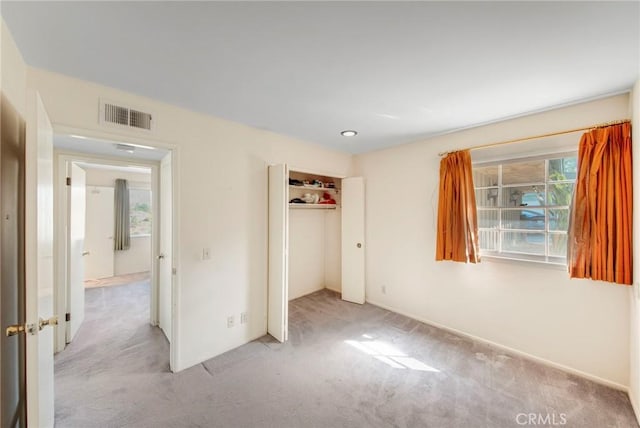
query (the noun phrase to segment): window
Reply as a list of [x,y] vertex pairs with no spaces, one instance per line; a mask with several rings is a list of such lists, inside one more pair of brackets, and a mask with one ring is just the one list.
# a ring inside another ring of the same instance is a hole
[[132,188],[129,190],[130,208],[130,233],[132,237],[150,235],[151,233],[152,222],[151,203],[151,191],[148,189]]
[[566,264],[567,234],[569,219],[569,209],[577,172],[577,157],[575,153],[532,158],[477,165],[473,168],[478,220],[481,255],[512,259],[529,260],[555,264]]

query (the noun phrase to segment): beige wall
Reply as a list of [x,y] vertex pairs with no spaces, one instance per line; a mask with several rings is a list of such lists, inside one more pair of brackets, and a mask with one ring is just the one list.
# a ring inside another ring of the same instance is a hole
[[26,119],[26,90],[27,68],[21,55],[15,44],[7,27],[0,16],[0,89],[21,115]]
[[[524,263],[502,263],[485,261],[478,265],[434,261],[439,161],[438,152],[575,128],[628,117],[629,102],[627,94],[610,98],[511,120],[442,136],[416,143],[356,156],[357,172],[366,177],[366,255],[367,301],[427,322],[447,327],[622,387],[629,385],[629,301],[632,292],[629,287],[585,280],[569,280],[567,272]],[[575,140],[576,150],[580,133]]]
[[[640,420],[640,281],[637,279],[640,274],[640,195],[636,192],[634,203],[634,245],[635,249],[633,255],[634,277],[633,292],[630,301],[630,373],[629,392],[632,404],[636,413],[637,418]],[[638,80],[634,86],[631,97],[632,123],[633,158],[633,166],[634,170],[633,181],[633,189],[640,189],[640,149],[637,148],[640,141],[640,80]]]
[[123,275],[142,272],[148,272],[151,268],[151,236],[132,236],[130,248],[125,251],[116,251],[114,257],[114,275]]
[[[267,270],[267,164],[286,163],[300,168],[341,176],[349,175],[352,167],[352,156],[284,136],[186,110],[98,85],[40,70],[30,69],[30,79],[41,94],[55,129],[59,132],[70,129],[89,136],[122,141],[148,141],[175,146],[178,162],[175,204],[179,208],[177,237],[179,252],[174,264],[177,269],[178,317],[175,324],[179,332],[176,369],[183,369],[257,338],[266,333]],[[104,129],[98,123],[99,97],[127,104],[132,104],[153,111],[157,119],[155,132]],[[240,312],[249,313],[249,323],[227,328],[227,316],[234,315],[239,322]],[[211,260],[202,260],[202,251],[205,247],[211,249]]]
[[318,290],[325,288],[325,268],[324,259],[326,234],[324,224],[326,211],[320,210],[290,209],[289,215],[289,301]]
[[339,292],[341,288],[341,262],[340,258],[341,246],[341,210],[290,209],[289,217],[289,301],[310,293],[326,288]]

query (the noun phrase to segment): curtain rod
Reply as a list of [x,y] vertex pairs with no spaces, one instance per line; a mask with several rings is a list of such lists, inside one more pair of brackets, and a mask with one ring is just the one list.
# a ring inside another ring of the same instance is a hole
[[[556,132],[533,136],[486,144],[471,147],[466,150],[472,150],[483,149],[508,144],[521,142],[548,137],[572,133],[578,132],[580,131],[596,129],[619,124],[630,123],[631,119],[623,119],[599,124],[597,125]],[[441,152],[437,155],[441,157],[451,153],[454,153],[461,150],[453,150],[451,151]]]

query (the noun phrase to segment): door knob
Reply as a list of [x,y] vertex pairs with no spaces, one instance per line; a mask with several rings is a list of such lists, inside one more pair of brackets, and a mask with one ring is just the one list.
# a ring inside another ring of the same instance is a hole
[[86,256],[90,254],[90,252],[88,251],[84,251],[83,253],[82,251],[82,256]]
[[11,325],[6,328],[5,333],[7,337],[9,337],[17,335],[21,333],[26,333],[35,334],[35,329],[33,324],[14,324],[16,325]]
[[165,258],[165,255],[163,254],[161,254],[156,257],[160,260],[161,260]]
[[17,325],[11,325],[7,327],[5,332],[7,337],[14,336],[20,333],[24,333],[25,331],[25,325],[19,325],[15,324]]
[[39,320],[39,330],[42,330],[44,327],[58,325],[58,316],[54,316],[46,320],[41,318]]
[[361,243],[357,243],[357,248],[361,248],[362,246],[362,244]]

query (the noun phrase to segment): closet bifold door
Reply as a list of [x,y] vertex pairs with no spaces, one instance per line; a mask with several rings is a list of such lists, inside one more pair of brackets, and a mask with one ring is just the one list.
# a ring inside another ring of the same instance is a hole
[[360,177],[342,178],[342,300],[360,304],[365,303],[365,262],[364,253],[365,249],[364,234],[364,179]]
[[288,330],[288,193],[288,169],[285,164],[269,165],[268,178],[269,205],[268,209],[268,307],[267,332],[277,340],[283,342],[287,340]]

